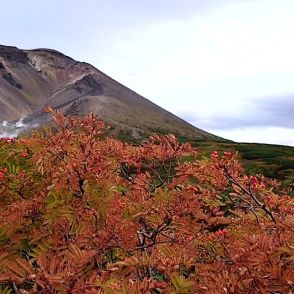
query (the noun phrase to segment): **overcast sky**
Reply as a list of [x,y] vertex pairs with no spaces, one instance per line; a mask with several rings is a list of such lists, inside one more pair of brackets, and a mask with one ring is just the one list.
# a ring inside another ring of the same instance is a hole
[[0,0],[1,6],[0,29],[0,43],[26,49],[47,47],[58,50],[78,60],[88,62],[120,82],[161,106],[201,128],[213,133],[233,140],[247,142],[260,142],[294,145],[294,0],[102,0],[47,0],[5,1]]

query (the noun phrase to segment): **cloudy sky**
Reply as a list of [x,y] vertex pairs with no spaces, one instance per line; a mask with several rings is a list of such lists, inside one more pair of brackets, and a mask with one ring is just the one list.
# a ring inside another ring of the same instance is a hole
[[47,47],[56,49],[78,60],[89,62],[112,77],[154,102],[197,126],[213,133],[233,140],[247,142],[260,142],[294,145],[294,0],[288,0],[106,0],[52,0],[48,1],[26,0],[1,3],[0,33],[0,43],[26,49]]

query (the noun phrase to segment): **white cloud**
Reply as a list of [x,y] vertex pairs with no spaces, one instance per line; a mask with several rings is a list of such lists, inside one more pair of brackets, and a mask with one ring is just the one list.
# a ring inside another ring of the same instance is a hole
[[[224,119],[236,116],[247,117],[249,108],[250,115],[254,116],[254,109],[250,109],[251,103],[249,98],[273,96],[294,92],[294,60],[293,56],[294,48],[294,19],[291,12],[294,8],[294,2],[290,0],[259,0],[255,1],[238,2],[208,13],[185,21],[170,20],[155,24],[143,30],[139,28],[131,33],[130,38],[122,39],[118,38],[113,44],[117,50],[113,50],[112,55],[105,59],[103,67],[107,73],[158,104],[177,114],[188,113],[195,116],[189,121],[212,120],[221,113]],[[248,134],[243,130],[227,132],[228,138],[238,137],[244,135],[243,141],[247,140]],[[280,140],[266,132],[270,138],[264,140],[278,143]],[[290,143],[286,128],[282,133]],[[255,112],[257,116],[262,113]]]
[[279,127],[255,127],[253,128],[249,127],[244,128],[240,128],[228,130],[211,129],[209,131],[217,135],[222,137],[229,138],[237,142],[265,143],[273,144],[273,142],[276,144],[294,146],[294,129],[283,128]]

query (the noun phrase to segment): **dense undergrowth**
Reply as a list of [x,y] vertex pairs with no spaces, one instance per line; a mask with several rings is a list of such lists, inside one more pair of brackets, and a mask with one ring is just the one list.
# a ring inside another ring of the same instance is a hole
[[294,196],[293,187],[294,189],[294,147],[277,145],[250,143],[240,143],[212,141],[198,141],[196,144],[201,154],[208,156],[208,154],[214,150],[228,150],[232,152],[238,152],[238,158],[242,163],[246,171],[251,174],[256,174],[254,173],[262,174],[266,177],[279,180],[284,188],[288,189],[288,193],[292,196]]
[[135,146],[110,138],[101,140],[104,124],[91,114],[84,118],[65,117],[61,114],[51,110],[58,126],[58,131],[53,133],[50,129],[33,133],[29,139],[0,140],[0,293],[219,293],[294,293],[294,201],[277,181],[258,175],[247,175],[234,153],[227,150],[223,152],[212,151],[207,158],[198,153],[198,149],[188,144],[180,144],[173,135],[154,135],[143,146]]
[[[184,137],[179,134],[175,134],[180,143],[189,143],[198,148],[201,157],[209,157],[210,153],[216,150],[227,150],[234,153],[238,153],[238,158],[248,173],[253,174],[257,173],[273,179],[278,179],[285,188],[288,188],[288,193],[292,196],[294,196],[293,187],[294,189],[294,147],[288,146],[267,144],[255,143],[238,143],[220,138],[216,140],[205,140],[203,139],[191,140],[191,138]],[[121,140],[132,144],[139,145],[140,141],[133,138],[131,134],[127,132],[120,132],[117,137]],[[153,132],[163,135],[168,134],[168,131],[157,128]]]

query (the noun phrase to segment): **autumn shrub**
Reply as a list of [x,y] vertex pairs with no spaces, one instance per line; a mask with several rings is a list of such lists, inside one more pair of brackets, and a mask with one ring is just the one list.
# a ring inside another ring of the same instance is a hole
[[173,135],[152,135],[148,142],[136,147],[112,138],[102,139],[104,123],[92,114],[84,118],[70,117],[50,109],[59,129],[33,133],[29,139],[0,140],[0,293],[232,293],[294,293],[294,200],[282,191],[277,181],[267,179],[261,175],[247,175],[233,153],[214,151],[209,158],[199,158],[197,149],[188,144],[180,144]]

